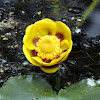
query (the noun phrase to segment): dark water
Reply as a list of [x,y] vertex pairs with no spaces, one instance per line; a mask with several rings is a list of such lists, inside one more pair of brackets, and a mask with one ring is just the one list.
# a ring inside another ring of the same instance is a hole
[[97,37],[95,36],[100,35],[100,22],[99,18],[100,14],[99,11],[100,13],[100,5],[99,3],[87,18],[83,25],[83,26],[85,29],[87,33],[86,38],[93,37]]
[[[91,0],[86,1],[84,0],[58,0],[58,2],[54,0],[24,0],[26,1],[20,0],[14,0],[16,1],[10,0],[0,0],[0,9],[1,13],[0,18],[1,23],[2,21],[4,22],[3,26],[0,30],[0,82],[0,86],[10,77],[11,77],[22,74],[21,75],[36,73],[35,74],[45,78],[52,86],[54,90],[59,91],[59,89],[69,85],[69,83],[72,84],[85,78],[92,77],[96,79],[98,79],[100,75],[100,19],[99,21],[100,12],[99,14],[100,9],[100,5],[96,7],[90,15],[86,20],[82,26],[77,32],[76,29],[76,22],[81,19],[81,16],[84,12],[91,2]],[[25,28],[30,24],[34,23],[36,21],[47,17],[50,18],[54,20],[59,20],[65,23],[71,28],[73,35],[72,34],[73,42],[73,48],[67,60],[61,63],[60,66],[59,71],[53,74],[48,74],[44,73],[37,67],[30,64],[26,59],[23,53],[22,48],[23,43],[22,40],[25,32]],[[10,23],[13,22],[13,24],[10,24],[10,27],[7,26],[7,23]],[[14,13],[10,15],[9,12],[14,12]]]

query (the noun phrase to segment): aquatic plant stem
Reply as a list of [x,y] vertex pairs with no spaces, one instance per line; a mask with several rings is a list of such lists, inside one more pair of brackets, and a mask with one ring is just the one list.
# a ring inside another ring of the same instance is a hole
[[82,26],[81,25],[86,19],[90,14],[100,1],[100,0],[94,0],[87,9],[83,14],[81,17],[82,21],[81,22],[77,22],[76,25],[78,27]]
[[54,4],[54,7],[52,12],[58,14],[59,13],[59,9],[58,0],[55,0],[56,4]]

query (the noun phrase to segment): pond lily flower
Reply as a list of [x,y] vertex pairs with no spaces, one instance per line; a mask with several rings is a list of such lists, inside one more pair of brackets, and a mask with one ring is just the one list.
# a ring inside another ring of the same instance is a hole
[[29,61],[31,63],[36,66],[40,67],[42,71],[44,71],[46,73],[54,73],[58,70],[59,66],[58,64],[63,61],[67,58],[72,48],[72,43],[71,32],[68,26],[65,24],[59,21],[55,21],[55,23],[53,20],[46,18],[41,20],[40,20],[36,22],[33,24],[29,25],[26,29],[25,34],[23,40],[23,51],[26,57]]

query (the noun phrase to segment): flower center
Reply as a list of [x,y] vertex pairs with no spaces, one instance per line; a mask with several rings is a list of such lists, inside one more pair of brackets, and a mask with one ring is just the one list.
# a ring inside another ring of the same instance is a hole
[[61,53],[62,50],[60,48],[60,40],[55,36],[45,35],[47,36],[42,36],[36,44],[37,47],[36,48],[37,53],[38,51],[37,55],[43,59],[53,59],[54,58]]
[[53,36],[44,36],[40,39],[39,44],[39,45],[37,43],[37,46],[40,46],[41,50],[44,52],[51,52],[55,49],[56,45],[56,41],[54,40],[57,39]]

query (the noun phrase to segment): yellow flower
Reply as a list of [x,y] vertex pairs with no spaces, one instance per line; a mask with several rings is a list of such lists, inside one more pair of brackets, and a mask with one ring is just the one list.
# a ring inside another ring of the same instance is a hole
[[43,19],[34,23],[35,24],[29,25],[26,29],[25,34],[23,40],[23,51],[26,57],[32,64],[40,67],[42,71],[44,71],[46,73],[53,73],[57,71],[59,67],[59,65],[56,65],[63,61],[67,58],[72,48],[72,45],[71,32],[68,26],[67,26],[63,23],[59,21],[55,21],[55,23],[53,20],[46,18],[44,19]]

